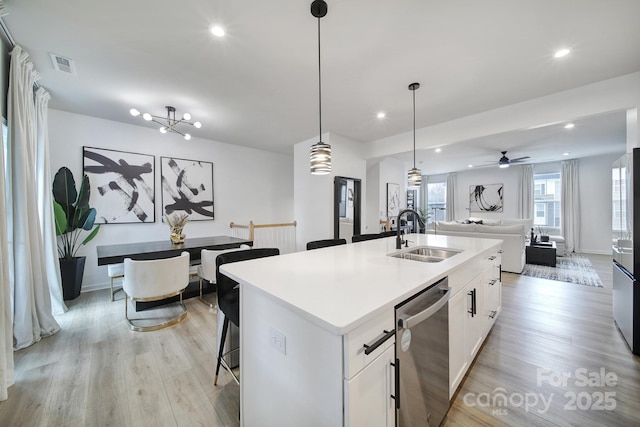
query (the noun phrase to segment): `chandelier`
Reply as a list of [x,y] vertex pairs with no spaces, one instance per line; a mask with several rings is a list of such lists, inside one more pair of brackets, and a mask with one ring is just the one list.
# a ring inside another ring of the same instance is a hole
[[176,119],[176,109],[171,106],[166,106],[167,112],[166,117],[158,116],[147,113],[142,113],[138,110],[134,108],[130,109],[130,114],[135,117],[140,116],[146,121],[151,121],[161,126],[159,129],[161,133],[173,132],[182,135],[185,140],[190,140],[192,136],[188,133],[184,133],[175,128],[179,125],[186,124],[196,127],[194,128],[201,128],[201,123],[197,121],[195,122],[191,122],[191,115],[188,113],[184,113],[181,119]]

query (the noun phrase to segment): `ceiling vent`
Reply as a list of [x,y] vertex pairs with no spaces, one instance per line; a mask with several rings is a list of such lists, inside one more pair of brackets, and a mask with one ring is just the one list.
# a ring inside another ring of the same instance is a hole
[[76,74],[75,67],[73,60],[62,56],[51,53],[50,55],[53,67],[57,71],[65,73],[74,75]]

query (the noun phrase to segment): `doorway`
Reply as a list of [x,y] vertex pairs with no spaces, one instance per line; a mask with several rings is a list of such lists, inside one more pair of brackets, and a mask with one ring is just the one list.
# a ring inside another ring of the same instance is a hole
[[334,238],[343,238],[350,242],[353,235],[357,235],[361,234],[361,179],[337,176],[334,179]]

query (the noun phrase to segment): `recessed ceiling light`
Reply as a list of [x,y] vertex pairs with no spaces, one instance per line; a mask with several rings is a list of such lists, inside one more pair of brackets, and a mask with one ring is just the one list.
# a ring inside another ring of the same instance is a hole
[[214,35],[218,37],[223,37],[225,34],[225,29],[220,26],[216,24],[210,24],[209,27],[209,31]]
[[564,151],[563,156],[567,156],[571,153],[569,152],[565,152]]
[[468,167],[471,168],[474,166],[471,164],[469,164]]
[[573,123],[568,123],[563,127],[566,129],[571,129],[575,127],[575,124]]
[[555,58],[559,58],[563,57],[567,55],[572,51],[566,47],[555,52],[554,57]]
[[440,148],[436,148],[435,151],[437,153],[439,153],[443,150]]
[[378,112],[377,114],[377,118],[380,119],[384,118],[386,117],[386,113],[384,112]]

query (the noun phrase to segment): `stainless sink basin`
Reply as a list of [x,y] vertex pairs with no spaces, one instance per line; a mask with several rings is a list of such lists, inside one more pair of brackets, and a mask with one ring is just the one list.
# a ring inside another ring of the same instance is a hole
[[423,246],[419,246],[397,253],[390,255],[390,256],[398,258],[411,260],[430,263],[436,263],[460,253],[461,251],[450,249],[431,247]]

